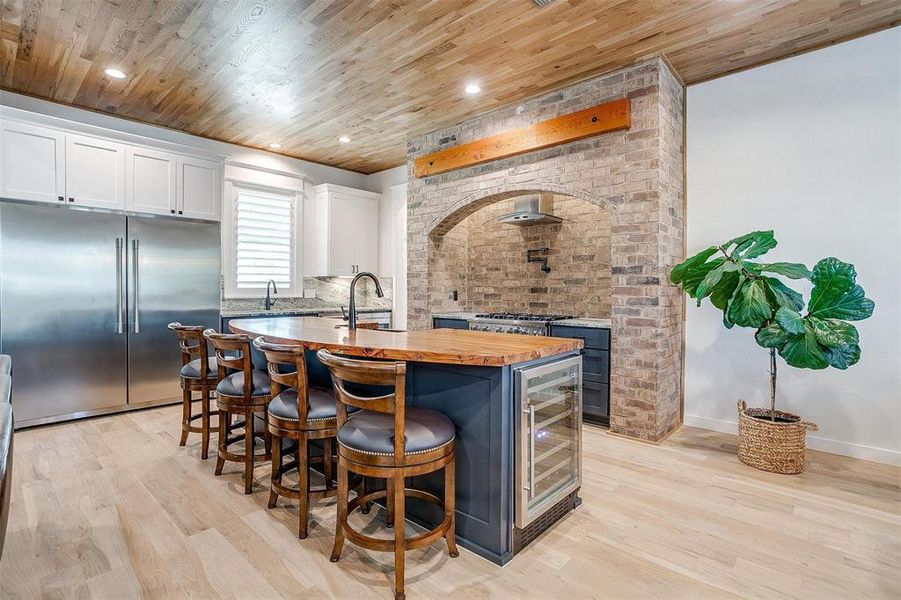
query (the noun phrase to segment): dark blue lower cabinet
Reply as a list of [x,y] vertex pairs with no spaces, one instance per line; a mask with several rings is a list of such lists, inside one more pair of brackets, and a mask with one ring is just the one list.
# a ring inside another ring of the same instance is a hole
[[433,328],[436,329],[440,328],[463,329],[469,330],[468,321],[464,319],[444,318],[433,318]]
[[610,363],[610,329],[596,328],[561,326],[552,325],[550,331],[551,336],[581,339],[584,343],[584,347],[581,351],[583,362],[583,420],[592,423],[609,425],[609,406],[610,398],[609,385]]

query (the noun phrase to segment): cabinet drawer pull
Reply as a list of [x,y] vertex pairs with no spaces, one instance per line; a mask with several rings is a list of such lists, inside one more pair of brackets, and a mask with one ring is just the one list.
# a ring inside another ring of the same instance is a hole
[[62,196],[58,196],[58,201],[61,202],[65,202],[65,198]]
[[75,201],[75,199],[73,197],[69,197],[68,200],[70,203],[74,203]]

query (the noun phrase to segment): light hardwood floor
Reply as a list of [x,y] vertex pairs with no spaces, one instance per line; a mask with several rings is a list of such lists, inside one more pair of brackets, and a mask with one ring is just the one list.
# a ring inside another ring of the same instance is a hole
[[[808,472],[800,476],[781,476],[752,470],[736,461],[733,436],[684,427],[660,448],[611,436],[602,429],[585,426],[583,506],[502,569],[461,548],[460,558],[450,560],[442,543],[407,554],[407,592],[410,598],[645,598],[901,598],[901,469],[810,451]],[[244,496],[237,467],[227,465],[222,477],[213,477],[214,460],[200,461],[197,435],[183,449],[177,446],[180,408],[168,407],[16,432],[14,491],[5,551],[0,566],[0,598],[140,598],[226,597],[235,598],[390,598],[392,555],[371,553],[346,544],[341,563],[328,563],[335,509],[331,500],[316,506],[308,540],[296,540],[296,503],[282,501],[276,510],[266,510],[268,465],[259,467],[254,495]],[[366,518],[374,530],[380,518],[373,514]]]

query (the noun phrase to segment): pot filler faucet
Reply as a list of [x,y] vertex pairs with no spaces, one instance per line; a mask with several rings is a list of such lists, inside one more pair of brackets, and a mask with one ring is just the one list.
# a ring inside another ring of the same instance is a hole
[[357,274],[353,279],[350,285],[350,295],[348,315],[348,328],[350,332],[356,330],[355,286],[358,280],[364,277],[370,278],[375,284],[377,297],[381,298],[384,297],[384,293],[376,276],[369,272],[363,272]]

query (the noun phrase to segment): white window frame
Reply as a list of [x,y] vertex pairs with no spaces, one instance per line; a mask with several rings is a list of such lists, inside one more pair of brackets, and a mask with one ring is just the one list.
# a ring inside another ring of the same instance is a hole
[[301,297],[303,292],[302,253],[302,225],[304,193],[300,190],[261,185],[240,181],[226,181],[224,188],[225,199],[222,223],[223,277],[223,292],[225,298],[265,298],[266,289],[256,290],[238,289],[236,282],[236,235],[237,215],[236,210],[238,195],[243,192],[283,199],[290,196],[293,225],[291,286],[278,286],[278,296],[287,297]]

